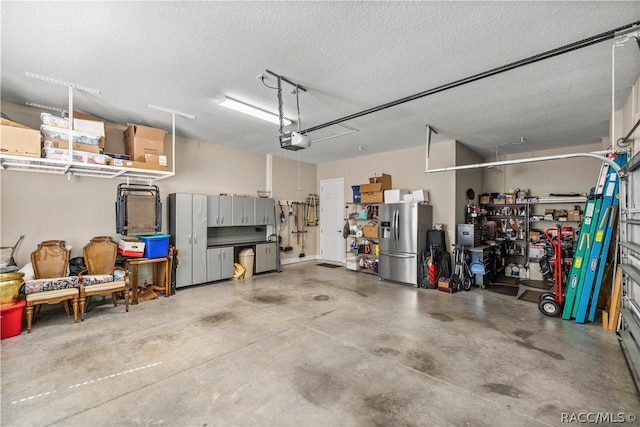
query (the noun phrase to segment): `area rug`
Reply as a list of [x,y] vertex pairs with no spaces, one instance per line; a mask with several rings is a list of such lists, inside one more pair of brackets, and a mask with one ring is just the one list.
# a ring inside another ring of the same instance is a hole
[[518,286],[499,284],[489,284],[486,288],[487,291],[504,295],[516,297],[519,290]]
[[517,298],[520,300],[536,303],[536,304],[540,301],[540,296],[543,292],[544,291],[526,290]]
[[521,279],[519,283],[528,287],[531,287],[539,289],[547,290],[553,287],[553,283],[548,281],[537,280],[529,279]]
[[320,263],[315,265],[325,267],[332,268],[337,268],[344,267],[341,265],[332,264],[326,263]]
[[498,284],[517,285],[520,279],[518,277],[498,276],[495,279],[495,283]]

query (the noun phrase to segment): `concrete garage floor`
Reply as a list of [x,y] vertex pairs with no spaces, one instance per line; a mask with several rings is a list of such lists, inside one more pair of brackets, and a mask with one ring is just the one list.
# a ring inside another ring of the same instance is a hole
[[269,273],[241,281],[231,281],[179,289],[175,296],[140,303],[125,314],[123,304],[114,310],[109,301],[93,306],[84,323],[73,324],[61,307],[45,312],[31,333],[1,341],[1,425],[6,426],[223,426],[341,426],[345,425],[500,426],[559,425],[573,413],[633,413],[640,416],[640,402],[615,335],[594,324],[581,325],[541,315],[535,304],[478,289],[453,295],[381,281],[371,275],[318,266],[311,262],[285,267],[283,273]]

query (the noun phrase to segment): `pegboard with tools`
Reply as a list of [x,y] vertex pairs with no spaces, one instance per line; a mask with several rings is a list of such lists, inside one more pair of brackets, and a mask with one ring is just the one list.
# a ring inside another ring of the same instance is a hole
[[[319,199],[317,194],[309,194],[305,201],[295,200],[280,200],[276,201],[277,207],[277,221],[280,250],[285,253],[293,251],[292,243],[294,238],[296,247],[300,248],[299,258],[305,257],[305,247],[307,243],[307,228],[319,225]],[[284,239],[283,234],[286,236]]]

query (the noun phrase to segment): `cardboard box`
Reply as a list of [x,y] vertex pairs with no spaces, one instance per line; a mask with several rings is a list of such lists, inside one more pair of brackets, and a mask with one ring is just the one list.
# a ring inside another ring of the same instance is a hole
[[378,238],[378,227],[376,226],[363,226],[362,231],[363,229],[363,237],[368,238]]
[[555,215],[555,209],[551,208],[546,208],[544,213],[546,214],[544,215]]
[[360,186],[361,200],[362,203],[380,203],[384,201],[384,193],[382,189],[383,185],[382,183],[370,183],[368,184],[363,184]]
[[110,159],[107,165],[122,167],[134,168],[151,170],[166,171],[167,167],[157,164],[142,162],[118,159]]
[[5,126],[9,126],[21,128],[26,129],[31,129],[29,127],[16,122],[14,122],[10,120],[2,118],[0,118],[0,125]]
[[124,132],[125,150],[125,154],[129,155],[133,161],[141,162],[145,162],[145,154],[164,155],[164,141],[165,131],[161,129],[157,129],[143,126],[131,125]]
[[[69,142],[65,140],[55,139],[49,138],[45,138],[43,142],[43,148],[52,148],[69,149]],[[102,154],[103,150],[101,147],[87,144],[77,143],[73,142],[73,150],[81,151],[96,154]]]
[[569,221],[574,221],[578,222],[582,220],[582,216],[579,210],[570,210],[569,212],[568,210],[567,219]]
[[529,234],[529,239],[533,241],[539,241],[541,237],[541,233],[538,231],[530,231]]
[[508,204],[512,204],[516,203],[516,198],[515,194],[505,194],[505,203]]
[[479,203],[482,204],[489,204],[491,200],[490,195],[486,194],[482,194],[484,195],[480,195]]
[[144,242],[138,239],[120,239],[118,245],[118,253],[123,256],[140,257],[144,255],[145,246]]
[[545,252],[545,244],[543,243],[529,243],[529,260],[534,259],[538,260],[544,256]]
[[148,163],[158,164],[162,166],[167,166],[167,157],[164,155],[160,155],[145,153],[144,158],[145,156],[145,162]]
[[378,176],[369,178],[369,183],[381,183],[382,185],[382,191],[392,189],[392,180],[391,175],[385,174],[383,172],[382,176]]
[[495,205],[503,205],[507,202],[504,201],[507,200],[503,197],[504,198],[494,198],[492,204]]
[[438,281],[438,287],[440,288],[444,288],[448,289],[452,286],[450,286],[451,283],[449,278],[440,278]]
[[19,156],[34,157],[41,157],[41,135],[39,130],[30,129],[16,126],[4,124],[0,126],[0,153]]
[[569,213],[565,210],[556,210],[555,213],[555,217],[558,218],[565,218],[565,221],[568,214]]

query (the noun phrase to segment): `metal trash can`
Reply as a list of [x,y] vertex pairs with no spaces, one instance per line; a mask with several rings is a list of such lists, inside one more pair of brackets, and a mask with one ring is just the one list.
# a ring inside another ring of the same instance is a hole
[[239,255],[239,263],[243,265],[246,269],[244,278],[249,278],[253,276],[253,271],[255,252],[250,248],[240,250]]

